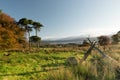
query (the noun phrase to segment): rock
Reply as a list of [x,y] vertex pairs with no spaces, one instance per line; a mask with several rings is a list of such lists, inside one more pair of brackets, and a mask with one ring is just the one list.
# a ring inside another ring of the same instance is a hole
[[75,57],[70,57],[68,58],[67,58],[66,62],[71,65],[77,65],[79,63],[79,59],[78,59]]

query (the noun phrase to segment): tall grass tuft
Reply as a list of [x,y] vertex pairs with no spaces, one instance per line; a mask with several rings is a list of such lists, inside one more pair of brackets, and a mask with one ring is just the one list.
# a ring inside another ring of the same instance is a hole
[[89,67],[87,66],[81,65],[83,64],[78,64],[77,66],[73,66],[72,65],[71,70],[73,74],[73,77],[74,75],[76,79],[79,80],[96,80],[96,79],[95,75],[92,75],[94,74],[89,71]]
[[106,61],[106,59],[101,58],[98,56],[94,56],[90,61],[86,61],[82,64],[80,64],[72,66],[65,68],[62,67],[62,68],[56,71],[50,73],[47,80],[118,80],[120,79],[116,79],[120,77],[119,76],[118,74],[116,78],[116,74],[116,71],[114,70],[116,70],[114,66],[113,68],[112,65],[110,62]]
[[[93,72],[95,69],[96,71],[97,72],[92,74],[96,75],[94,74],[96,74],[97,78],[97,80],[116,80],[115,77],[115,69],[114,64],[111,64],[111,63],[108,59],[99,57],[97,54],[95,57],[94,55],[92,59],[91,60],[91,67],[89,68],[94,68]],[[92,72],[92,71],[91,70],[91,72]]]
[[71,70],[70,72],[69,70],[62,67],[59,69],[60,70],[50,72],[48,73],[47,80],[75,80],[72,73],[71,74]]

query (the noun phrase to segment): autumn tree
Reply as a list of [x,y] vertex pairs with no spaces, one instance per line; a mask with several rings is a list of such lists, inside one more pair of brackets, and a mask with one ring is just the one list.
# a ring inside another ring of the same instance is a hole
[[23,46],[25,42],[24,33],[26,32],[22,31],[21,31],[20,27],[17,25],[15,20],[8,15],[2,12],[0,12],[0,49],[13,48],[18,48],[23,47]]
[[[30,37],[30,31],[31,33],[32,29],[35,29],[36,35],[37,38],[41,39],[41,38],[37,36],[38,32],[43,25],[41,23],[33,21],[33,20],[25,18],[22,18],[17,22],[12,18],[8,15],[2,12],[2,10],[0,10],[0,49],[12,48],[16,48],[25,47],[25,46],[27,39],[31,38]],[[27,33],[28,33],[27,36],[24,35]],[[24,38],[26,37],[29,36],[27,37],[29,38]],[[36,40],[35,38],[34,41]],[[30,40],[29,41],[30,43]]]

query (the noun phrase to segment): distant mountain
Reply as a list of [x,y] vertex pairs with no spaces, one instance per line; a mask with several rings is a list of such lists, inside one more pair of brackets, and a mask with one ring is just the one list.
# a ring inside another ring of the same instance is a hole
[[[80,44],[85,40],[87,40],[87,37],[79,36],[75,37],[68,37],[55,40],[50,39],[52,40],[48,39],[50,40],[42,40],[43,45],[44,43],[49,44],[62,44],[75,43]],[[91,41],[96,40],[98,39],[95,37],[93,37],[89,39],[93,40]]]

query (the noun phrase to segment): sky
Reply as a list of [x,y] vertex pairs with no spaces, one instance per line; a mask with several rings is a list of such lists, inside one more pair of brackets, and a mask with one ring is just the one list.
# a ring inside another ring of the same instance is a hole
[[[54,39],[67,37],[76,36],[83,36],[81,35],[88,36],[95,36],[112,34],[117,33],[119,30],[120,32],[120,0],[0,0],[0,9],[5,13],[9,15],[15,19],[17,21],[20,19],[25,17],[32,20],[37,21],[44,25],[44,27],[42,27],[40,33],[39,31],[39,36],[43,39]],[[32,35],[35,35],[33,31]]]

